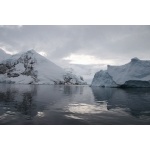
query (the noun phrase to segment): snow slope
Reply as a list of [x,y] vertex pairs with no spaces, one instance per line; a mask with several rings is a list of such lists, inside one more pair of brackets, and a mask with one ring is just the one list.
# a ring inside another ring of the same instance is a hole
[[108,66],[100,65],[86,65],[72,64],[68,64],[64,69],[69,72],[73,72],[71,73],[76,74],[82,75],[82,77],[86,80],[87,84],[88,84],[90,85],[94,76],[94,74],[100,70],[101,69],[99,68],[104,69]]
[[150,87],[150,61],[148,60],[141,60],[137,58],[133,58],[129,63],[121,66],[110,66],[109,64],[106,71],[101,71],[96,73],[94,77],[92,82],[92,86],[96,86],[113,87]]
[[6,53],[4,53],[6,52],[1,49],[0,50],[0,62],[10,57],[12,55],[10,55]]
[[86,83],[75,75],[70,73],[66,73],[63,69],[47,59],[39,54],[36,51],[32,50],[31,50],[24,53],[14,55],[8,59],[4,60],[0,63],[0,82],[5,83],[13,83],[32,84],[84,84]]

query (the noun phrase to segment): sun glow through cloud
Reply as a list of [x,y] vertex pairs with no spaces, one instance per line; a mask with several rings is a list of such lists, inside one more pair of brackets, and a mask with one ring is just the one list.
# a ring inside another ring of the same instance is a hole
[[45,57],[47,57],[47,53],[43,51],[41,51],[37,53],[39,53],[39,54]]
[[70,64],[80,64],[84,65],[99,64],[111,64],[115,63],[111,60],[101,60],[95,57],[96,56],[86,55],[81,55],[71,54],[70,56],[63,58],[63,60],[67,60],[70,61]]

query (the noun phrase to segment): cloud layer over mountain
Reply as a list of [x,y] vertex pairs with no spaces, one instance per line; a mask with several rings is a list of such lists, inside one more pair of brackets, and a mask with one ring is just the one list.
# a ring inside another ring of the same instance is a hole
[[99,68],[104,67],[108,64],[116,65],[120,65],[128,62],[131,58],[136,57],[143,59],[149,59],[150,53],[150,41],[149,43],[150,35],[150,26],[0,26],[0,48],[4,49],[8,53],[12,54],[23,51],[26,51],[30,49],[34,49],[38,52],[44,55],[49,59],[59,65],[66,67],[70,66],[75,68],[79,67],[84,70],[88,70],[92,66],[99,66]]

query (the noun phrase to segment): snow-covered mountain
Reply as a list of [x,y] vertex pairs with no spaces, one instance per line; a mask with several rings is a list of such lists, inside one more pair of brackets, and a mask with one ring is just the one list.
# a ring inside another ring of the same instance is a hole
[[75,74],[77,74],[82,75],[82,76],[87,83],[88,84],[90,85],[95,74],[97,72],[101,69],[99,68],[104,69],[108,66],[102,65],[84,65],[74,64],[70,64],[68,65],[67,65],[64,67],[65,71]]
[[112,87],[150,87],[150,61],[148,60],[141,60],[137,58],[133,58],[129,63],[121,66],[112,66],[108,65],[107,70],[105,71],[102,70],[96,73],[94,77],[92,82],[92,86]]
[[12,56],[8,59],[4,60],[0,63],[0,82],[5,83],[13,83],[32,84],[86,84],[83,79],[79,77],[74,74],[67,72],[60,67],[55,64],[39,54],[35,51],[34,50],[30,50],[25,53],[17,54]]
[[10,55],[6,53],[5,52],[4,50],[0,49],[0,62],[10,57],[12,55]]

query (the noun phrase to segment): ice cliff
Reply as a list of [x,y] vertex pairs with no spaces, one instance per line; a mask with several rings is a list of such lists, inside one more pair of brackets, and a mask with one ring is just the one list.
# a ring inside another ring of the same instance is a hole
[[100,70],[102,71],[97,72],[94,76],[91,86],[111,87],[150,87],[150,61],[148,60],[141,60],[137,58],[132,58],[130,62],[124,65],[120,66],[112,66],[108,65],[106,71]]

